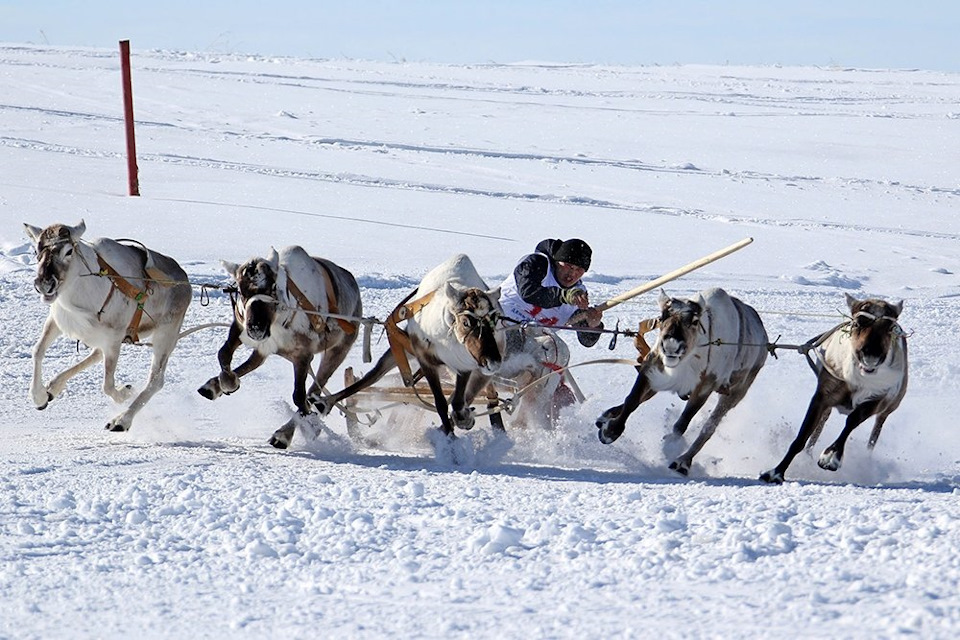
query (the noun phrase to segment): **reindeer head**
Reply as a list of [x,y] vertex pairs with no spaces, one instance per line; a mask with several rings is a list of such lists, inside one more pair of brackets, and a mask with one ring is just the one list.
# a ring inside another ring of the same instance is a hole
[[677,367],[683,359],[697,344],[698,336],[702,330],[700,320],[705,307],[703,299],[699,295],[697,301],[669,297],[662,289],[658,300],[661,311],[659,322],[659,333],[657,347],[665,367]]
[[859,300],[848,294],[844,294],[851,314],[851,320],[849,324],[849,331],[855,357],[861,373],[867,375],[874,373],[886,360],[896,342],[903,335],[898,320],[904,302],[891,303],[877,299]]
[[276,286],[279,268],[279,254],[272,248],[269,258],[253,258],[240,265],[222,260],[223,267],[237,284],[237,298],[234,302],[234,314],[236,322],[241,326],[251,340],[259,342],[268,338],[278,305]]
[[35,289],[40,293],[44,302],[51,303],[55,300],[73,262],[76,251],[76,245],[85,230],[85,223],[82,219],[76,227],[60,224],[55,224],[43,229],[25,223],[24,227],[31,240],[36,243],[37,267],[37,275],[34,282]]
[[452,324],[456,338],[467,350],[478,365],[484,375],[493,375],[499,370],[502,359],[502,351],[498,341],[498,324],[503,312],[499,302],[500,288],[488,291],[477,288],[463,287],[455,283],[449,282],[445,286],[444,293],[451,302]]

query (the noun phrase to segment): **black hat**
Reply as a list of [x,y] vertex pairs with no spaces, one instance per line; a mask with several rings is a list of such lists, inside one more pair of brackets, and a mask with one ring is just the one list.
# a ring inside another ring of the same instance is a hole
[[561,243],[555,251],[553,255],[554,260],[578,266],[585,270],[589,269],[592,255],[592,251],[588,244],[580,239],[568,239]]

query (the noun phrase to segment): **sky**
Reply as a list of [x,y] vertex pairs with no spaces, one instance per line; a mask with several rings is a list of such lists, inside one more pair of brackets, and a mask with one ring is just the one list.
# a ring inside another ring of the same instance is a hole
[[806,65],[960,71],[960,58],[956,54],[955,35],[960,29],[960,5],[952,0],[920,0],[908,3],[890,0],[781,2],[764,0],[685,0],[595,0],[587,3],[568,0],[488,0],[484,2],[417,0],[390,2],[383,0],[277,2],[265,13],[264,3],[252,0],[168,1],[157,3],[105,0],[81,2],[60,0],[0,2],[0,41],[71,46],[115,47],[118,40],[130,39],[133,48],[247,53],[279,56],[457,63],[540,61],[636,65],[677,64]]

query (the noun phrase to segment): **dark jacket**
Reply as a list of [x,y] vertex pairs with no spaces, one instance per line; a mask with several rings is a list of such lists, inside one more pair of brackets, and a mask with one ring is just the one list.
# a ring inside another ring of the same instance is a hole
[[[563,304],[561,297],[563,289],[557,286],[541,286],[549,271],[555,273],[556,265],[552,257],[555,250],[563,241],[558,239],[544,239],[536,246],[535,253],[529,254],[523,258],[514,270],[514,275],[519,295],[524,301],[546,309],[554,308]],[[580,343],[586,347],[591,347],[597,343],[601,334],[590,331],[578,331],[577,336]],[[586,326],[586,320],[572,322],[571,326]],[[584,289],[582,282],[578,281],[577,285]],[[602,322],[599,328],[604,328]]]

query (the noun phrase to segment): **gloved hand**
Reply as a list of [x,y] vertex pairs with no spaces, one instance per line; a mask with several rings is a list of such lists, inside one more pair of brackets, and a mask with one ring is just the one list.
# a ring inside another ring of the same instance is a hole
[[586,293],[581,289],[574,287],[562,289],[560,298],[564,303],[574,305],[580,308],[585,308],[588,304],[588,299]]

